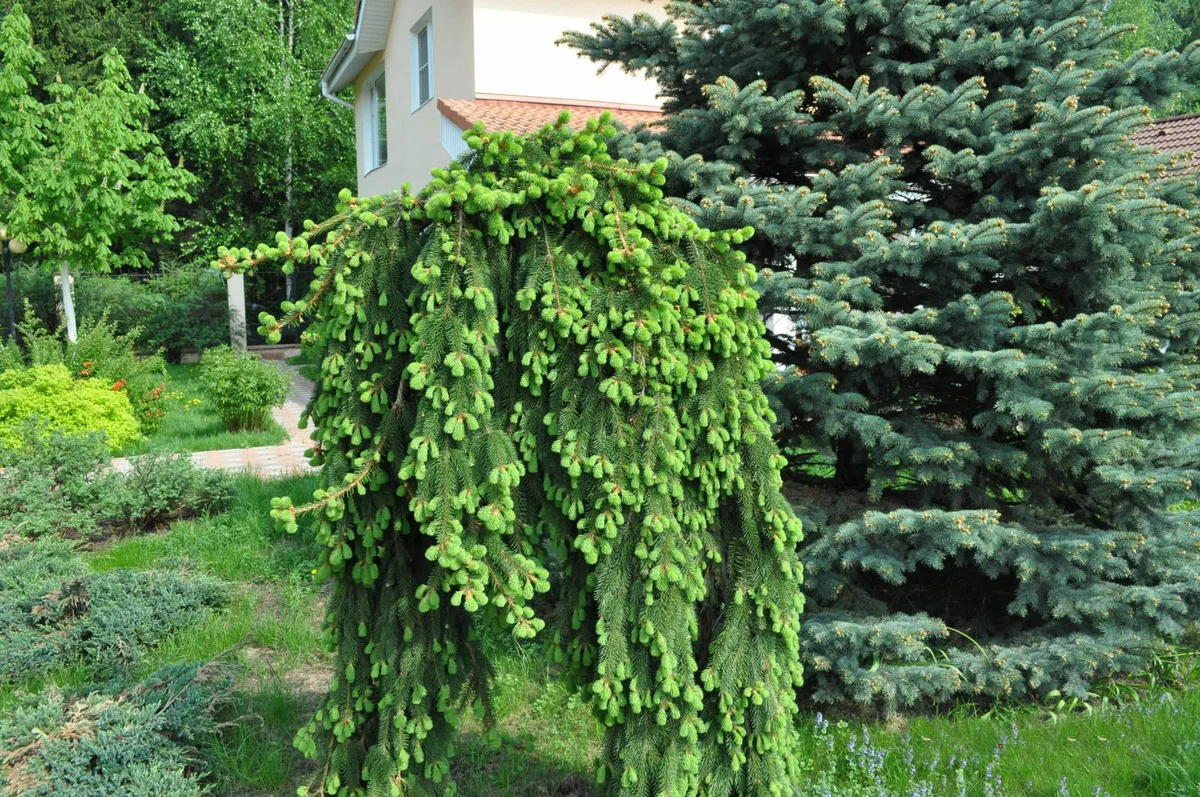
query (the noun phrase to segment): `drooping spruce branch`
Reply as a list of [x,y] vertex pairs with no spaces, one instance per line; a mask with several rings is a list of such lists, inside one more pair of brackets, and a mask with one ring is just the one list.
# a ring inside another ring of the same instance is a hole
[[795,552],[801,530],[780,492],[781,460],[770,437],[772,417],[759,383],[772,370],[756,306],[755,269],[735,247],[749,232],[710,234],[663,200],[664,163],[635,165],[607,155],[612,129],[604,119],[572,134],[564,120],[529,138],[472,130],[470,159],[440,171],[424,191],[373,199],[343,197],[338,216],[295,239],[221,254],[220,268],[243,271],[270,262],[311,261],[316,275],[307,298],[261,319],[267,335],[303,318],[321,354],[321,380],[309,409],[325,486],[306,507],[276,498],[273,515],[294,531],[298,514],[312,512],[325,552],[319,575],[335,581],[325,629],[338,666],[330,693],[297,742],[309,755],[327,751],[317,791],[323,794],[447,794],[458,707],[477,697],[487,706],[489,664],[476,633],[479,622],[505,623],[518,639],[537,636],[546,623],[531,606],[535,595],[555,587],[558,607],[546,643],[608,729],[597,777],[612,794],[783,794],[796,779],[794,690],[801,680],[798,644],[801,570]]

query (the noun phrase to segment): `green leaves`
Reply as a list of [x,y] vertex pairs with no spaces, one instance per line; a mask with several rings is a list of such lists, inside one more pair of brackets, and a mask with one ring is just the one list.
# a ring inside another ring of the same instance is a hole
[[[165,0],[154,3],[154,19],[136,63],[146,80],[147,90],[161,108],[155,128],[169,150],[198,175],[196,204],[187,212],[199,229],[191,246],[202,253],[230,235],[270,241],[275,229],[300,230],[302,219],[327,212],[329,198],[354,181],[354,113],[322,98],[315,88],[316,77],[328,62],[330,42],[337,42],[353,24],[353,7],[334,0]],[[298,284],[291,298],[304,290]]]
[[226,345],[207,350],[201,358],[200,374],[207,396],[215,402],[218,413],[227,429],[232,431],[262,429],[269,420],[271,408],[282,406],[288,391],[288,379],[278,368],[252,355],[236,353]]
[[[318,573],[336,581],[326,625],[342,677],[299,742],[311,754],[313,732],[333,736],[325,792],[388,789],[397,779],[428,790],[447,773],[458,705],[469,694],[486,694],[487,665],[475,628],[481,623],[506,628],[517,638],[535,638],[546,626],[533,601],[553,585],[560,591],[550,650],[588,694],[611,734],[597,772],[608,785],[657,783],[664,793],[748,793],[744,762],[782,783],[793,777],[800,596],[799,526],[779,494],[781,461],[769,440],[772,417],[759,383],[771,370],[755,305],[753,270],[733,247],[750,232],[708,234],[660,198],[666,161],[636,165],[609,157],[607,119],[574,133],[560,125],[526,138],[474,129],[469,138],[477,161],[440,170],[422,194],[360,200],[344,196],[342,215],[256,250],[222,250],[218,266],[233,271],[308,260],[318,266],[310,295],[261,320],[269,332],[304,316],[322,356],[322,381],[310,407],[327,486],[302,508],[279,501],[272,514],[291,530],[302,513],[313,512],[327,553]],[[750,613],[727,615],[707,608],[741,599]],[[707,661],[711,676],[701,681],[698,662]]]
[[167,161],[156,136],[146,129],[147,118],[155,105],[143,91],[134,88],[123,58],[114,49],[103,56],[101,77],[94,85],[74,88],[61,82],[49,86],[50,103],[42,104],[33,97],[34,81],[31,71],[41,58],[31,47],[29,23],[19,4],[5,17],[0,37],[5,66],[0,74],[0,110],[8,109],[15,124],[0,146],[0,202],[11,230],[37,245],[43,263],[56,265],[61,261],[80,269],[106,272],[122,266],[148,266],[147,243],[165,240],[180,227],[165,205],[187,197],[192,175]]

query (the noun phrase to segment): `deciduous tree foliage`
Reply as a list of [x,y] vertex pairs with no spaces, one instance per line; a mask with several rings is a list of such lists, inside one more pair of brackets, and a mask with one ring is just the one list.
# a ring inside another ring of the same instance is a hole
[[[316,263],[312,292],[278,319],[263,317],[265,335],[305,317],[322,356],[322,378],[309,409],[325,485],[305,507],[277,498],[274,515],[295,530],[297,515],[312,512],[326,550],[319,574],[335,581],[325,629],[337,662],[333,688],[297,744],[326,760],[316,790],[328,794],[446,794],[458,709],[470,697],[487,706],[489,665],[477,634],[478,622],[506,625],[517,638],[545,637],[553,655],[583,687],[607,733],[597,772],[609,794],[784,794],[799,776],[794,720],[799,683],[800,528],[780,490],[781,459],[770,436],[773,417],[760,383],[771,369],[753,287],[755,272],[735,246],[747,232],[708,233],[662,199],[665,161],[636,165],[609,157],[607,120],[572,134],[564,119],[530,138],[472,130],[469,162],[438,171],[425,191],[367,200],[344,197],[340,214],[296,238],[221,255],[223,269],[249,269],[268,261]],[[555,589],[560,612],[546,631],[533,599]]]
[[12,209],[23,182],[25,171],[42,150],[42,133],[39,126],[41,104],[31,95],[36,82],[35,71],[43,59],[33,44],[30,20],[18,5],[0,21],[0,53],[4,54],[0,62],[0,212],[6,218],[11,216]]
[[59,78],[73,87],[89,85],[99,80],[104,74],[104,56],[114,48],[133,64],[138,64],[144,48],[154,28],[156,0],[30,0],[22,3],[33,25],[33,36],[35,44],[44,57],[37,71],[39,85],[50,86]]
[[35,42],[43,57],[35,66],[37,98],[45,100],[58,75],[70,87],[91,87],[104,76],[104,56],[115,48],[125,60],[136,85],[145,80],[146,92],[158,107],[147,121],[169,157],[197,175],[193,203],[174,202],[169,209],[183,221],[189,232],[177,247],[150,250],[157,261],[208,262],[212,250],[231,233],[255,241],[323,211],[329,196],[355,179],[354,112],[321,98],[318,79],[337,43],[353,24],[355,0],[80,0],[25,0]]
[[[1113,26],[1120,26],[1129,31],[1122,39],[1119,51],[1124,57],[1146,47],[1162,50],[1184,49],[1192,42],[1200,39],[1200,0],[1109,0],[1104,9],[1104,23]],[[1200,107],[1200,85],[1190,81],[1172,96],[1154,106],[1155,115],[1161,116],[1196,112]]]
[[163,109],[155,122],[169,152],[182,159],[200,177],[196,205],[188,212],[197,225],[189,250],[207,255],[232,232],[252,240],[267,238],[278,228],[294,234],[302,220],[326,211],[329,198],[355,179],[354,113],[321,97],[318,79],[338,42],[352,24],[354,4],[345,0],[165,0],[156,8],[157,34],[145,47],[144,67],[150,92]]
[[4,122],[17,133],[14,141],[0,145],[0,178],[10,231],[36,244],[43,262],[59,267],[69,339],[75,340],[75,322],[70,289],[70,270],[106,272],[126,265],[147,265],[147,245],[169,238],[180,226],[165,205],[186,197],[191,174],[167,160],[156,136],[147,129],[147,117],[155,107],[144,91],[134,88],[122,57],[114,49],[103,58],[103,76],[94,85],[77,88],[58,81],[48,88],[50,102],[43,104],[36,99],[34,70],[41,60],[30,37],[31,25],[19,3],[5,17],[0,40],[5,66],[0,83],[0,108],[16,108],[20,119]]
[[624,142],[633,158],[676,152],[672,194],[688,194],[690,213],[709,229],[756,227],[748,252],[766,273],[762,308],[791,322],[772,324],[779,373],[772,379],[801,516],[812,521],[803,554],[810,600],[802,646],[815,697],[901,705],[922,701],[1015,696],[1060,689],[1081,697],[1095,678],[1140,667],[1150,650],[1200,610],[1197,512],[1170,510],[1197,495],[1197,287],[1195,182],[1169,179],[1169,164],[1135,149],[1128,136],[1197,72],[1198,52],[1118,51],[1123,31],[1103,24],[1100,3],[1089,0],[945,2],[938,0],[719,0],[671,3],[669,20],[612,18],[568,40],[602,63],[647,70],[660,83],[670,116],[664,129]]

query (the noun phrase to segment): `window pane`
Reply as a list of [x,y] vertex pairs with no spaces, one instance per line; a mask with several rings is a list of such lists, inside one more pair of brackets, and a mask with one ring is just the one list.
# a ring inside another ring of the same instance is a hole
[[432,90],[430,76],[430,68],[428,64],[421,66],[418,75],[418,103],[423,104],[431,99]]
[[386,113],[386,85],[383,75],[375,81],[374,87],[375,113],[376,132],[375,137],[375,166],[381,165],[387,162],[387,136]]
[[430,44],[429,39],[430,29],[428,24],[417,33],[417,43],[418,47],[417,62],[419,68],[426,67],[430,59]]

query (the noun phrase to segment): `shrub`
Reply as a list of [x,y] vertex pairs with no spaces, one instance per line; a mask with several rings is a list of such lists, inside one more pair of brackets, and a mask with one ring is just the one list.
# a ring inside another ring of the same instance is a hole
[[0,372],[24,368],[24,354],[18,344],[7,338],[0,340]]
[[105,676],[121,673],[142,659],[146,651],[179,629],[199,621],[223,603],[227,590],[224,583],[209,577],[171,572],[120,570],[92,574],[68,541],[45,537],[32,541],[10,534],[0,539],[0,682],[20,682],[65,666],[82,666],[88,672]]
[[88,275],[77,278],[75,293],[76,310],[80,324],[104,320],[113,322],[118,332],[122,334],[130,334],[137,344],[138,350],[145,353],[152,353],[158,348],[148,341],[148,322],[160,314],[165,299],[150,288],[149,281],[135,281],[125,276],[107,275]]
[[115,794],[150,797],[199,795],[206,792],[193,765],[193,747],[217,731],[213,715],[223,702],[232,683],[228,671],[193,664],[168,666],[132,688],[113,687],[71,700],[58,693],[28,697],[0,719],[0,784],[6,794],[39,795],[62,794],[69,783],[70,794],[80,797],[104,797]]
[[[202,268],[180,267],[149,280],[133,281],[126,277],[103,275],[82,275],[76,278],[75,298],[80,325],[107,317],[116,322],[117,331],[124,334],[133,332],[137,351],[143,355],[162,351],[169,361],[177,362],[182,351],[190,349],[202,350],[228,341],[228,312],[223,278],[207,266]],[[51,279],[42,270],[21,268],[14,273],[14,290],[23,302],[18,308],[18,320],[22,323],[34,321],[51,330],[58,326],[58,293]]]
[[14,269],[13,276],[14,293],[18,300],[15,307],[18,323],[25,323],[35,318],[46,327],[53,328],[59,325],[58,310],[61,295],[58,287],[50,276],[38,265],[32,263]]
[[206,267],[202,269],[182,268],[171,271],[150,282],[148,287],[160,300],[156,311],[146,319],[144,338],[146,346],[154,350],[162,349],[169,360],[177,363],[183,350],[204,350],[221,344],[229,339],[228,308],[224,281],[218,273]]
[[146,436],[154,435],[161,428],[166,415],[166,382],[160,382],[144,390],[134,387],[130,384],[125,385],[126,392],[132,406],[142,434]]
[[36,315],[27,313],[19,328],[22,347],[9,343],[0,348],[0,370],[10,370],[29,365],[34,366],[64,364],[75,378],[97,378],[106,381],[128,397],[142,434],[151,434],[159,428],[164,417],[163,394],[166,384],[165,364],[161,355],[139,356],[136,342],[142,328],[135,326],[122,332],[119,324],[106,316],[82,321],[75,344],[67,341],[60,331],[50,332]]
[[201,358],[200,372],[207,396],[215,403],[219,416],[229,431],[258,430],[265,428],[270,416],[270,408],[282,406],[288,392],[289,380],[279,369],[255,356],[238,354],[226,345],[208,350]]
[[74,380],[64,365],[47,365],[0,372],[0,447],[11,448],[21,445],[20,427],[26,421],[36,418],[43,429],[67,432],[103,432],[110,450],[117,450],[141,436],[129,399],[122,391],[97,379]]
[[161,355],[139,356],[135,347],[142,328],[136,326],[124,332],[119,331],[118,324],[105,315],[97,319],[89,319],[80,325],[77,344],[65,343],[63,360],[76,376],[82,378],[98,378],[111,383],[128,397],[140,430],[145,435],[153,434],[161,425],[165,412],[162,395],[166,385],[165,363]]
[[113,518],[119,518],[122,528],[131,531],[147,531],[162,527],[176,520],[199,515],[207,511],[222,511],[235,493],[233,477],[224,471],[200,469],[187,456],[170,454],[150,454],[133,458],[131,471],[122,478],[120,514],[113,513]]
[[122,476],[111,471],[104,473],[110,459],[110,452],[102,434],[65,434],[57,429],[45,434],[34,420],[28,420],[18,429],[19,445],[0,453],[0,518],[6,532],[32,538],[48,535],[87,539],[98,534],[100,507],[113,498]]
[[32,420],[18,430],[20,445],[0,455],[0,521],[7,531],[26,537],[38,537],[50,534],[87,540],[107,534],[145,532],[160,528],[173,521],[223,509],[234,493],[233,477],[225,472],[199,469],[187,456],[155,454],[134,458],[131,471],[124,475],[109,469],[109,451],[100,434],[65,434],[60,431],[43,432]]
[[20,355],[15,362],[21,365],[48,365],[64,363],[64,337],[57,331],[53,331],[42,321],[41,317],[31,311],[28,298],[26,299],[24,315],[17,325],[18,337],[20,345],[16,350]]
[[117,323],[105,316],[95,319],[90,319],[80,324],[76,343],[64,342],[62,360],[77,376],[101,378],[110,382],[161,381],[165,378],[165,364],[160,356],[139,356],[136,347],[136,340],[141,328],[136,326],[122,333]]

